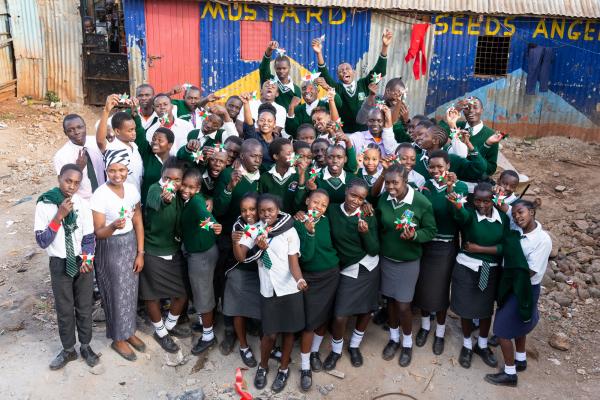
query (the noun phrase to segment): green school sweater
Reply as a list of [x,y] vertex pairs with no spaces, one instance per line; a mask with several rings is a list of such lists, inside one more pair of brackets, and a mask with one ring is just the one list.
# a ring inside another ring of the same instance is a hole
[[211,213],[207,210],[205,201],[201,194],[197,194],[187,202],[183,204],[180,221],[181,226],[182,240],[186,251],[192,253],[200,253],[209,250],[216,242],[216,236],[212,228],[207,230],[200,227],[200,224],[208,218],[213,222],[217,222]]
[[[214,137],[206,136],[203,137],[202,133],[200,129],[193,129],[188,133],[187,138],[187,143],[191,140],[202,140],[202,148],[207,147],[212,147],[216,144],[222,144],[223,142],[222,138],[224,131],[223,129],[218,129]],[[182,145],[182,149],[186,148]]]
[[[467,158],[463,158],[454,154],[449,154],[450,164],[450,171],[455,173],[460,181],[475,182],[482,180],[485,174],[485,160],[479,152],[475,151],[468,154]],[[428,171],[428,160],[421,158],[423,153],[421,149],[416,149],[417,151],[416,163],[414,167],[414,170],[421,174],[426,180],[431,179],[431,177]]]
[[315,181],[317,187],[325,190],[328,192],[330,199],[330,203],[335,203],[339,204],[344,202],[345,198],[345,192],[347,184],[353,179],[357,178],[357,176],[351,173],[346,172],[345,180],[338,185],[332,185],[330,181],[324,179],[324,172],[328,167],[324,167],[319,173]]
[[483,246],[496,246],[498,255],[493,255],[467,252],[462,248],[458,251],[476,259],[499,264],[502,260],[504,238],[510,233],[510,223],[506,214],[499,212],[502,223],[496,222],[490,222],[485,219],[478,222],[476,209],[463,207],[458,210],[453,206],[452,214],[462,231],[462,243],[471,242]]
[[[499,145],[495,144],[491,146],[487,146],[485,143],[488,138],[494,134],[494,130],[484,125],[477,135],[469,137],[471,142],[475,148],[481,155],[485,161],[484,168],[484,174],[487,176],[491,176],[496,172],[497,166],[497,161],[499,149]],[[443,119],[438,123],[442,127],[450,134],[450,129],[447,123]],[[466,126],[466,121],[457,121],[457,127],[464,130]]]
[[[302,103],[294,108],[294,118],[286,117],[285,128],[286,133],[296,139],[297,131],[298,127],[304,123],[308,123],[312,125],[312,120],[311,115],[308,114],[306,110],[306,104]],[[318,107],[326,108],[329,112],[329,102],[325,100],[318,100]],[[341,98],[336,94],[335,98],[335,102],[336,106],[339,110],[342,106]]]
[[367,197],[367,201],[372,204],[377,204],[378,198],[378,197],[373,195],[373,186],[377,180],[377,178],[371,178],[371,180],[367,179],[368,174],[364,173],[364,169],[362,166],[358,171],[356,175],[357,175],[357,177],[361,178],[366,182],[369,187],[369,194]]
[[296,171],[282,180],[274,175],[271,168],[270,170],[262,174],[261,175],[259,181],[259,193],[267,193],[278,196],[281,200],[283,205],[282,211],[292,214],[299,210],[304,193],[299,190],[298,183],[299,174]]
[[310,272],[323,271],[338,267],[339,263],[339,259],[331,239],[331,230],[329,221],[326,216],[321,216],[315,225],[315,234],[309,234],[306,229],[304,223],[297,221],[294,222],[294,226],[299,236],[301,245],[300,250],[301,255],[299,261],[302,270]]
[[177,113],[176,117],[182,119],[186,121],[191,122],[192,110],[189,109],[184,100],[180,99],[171,99],[171,104],[177,106]]
[[[376,211],[379,229],[379,235],[381,246],[380,255],[397,262],[402,261],[413,261],[419,259],[422,254],[422,244],[433,239],[437,231],[432,205],[426,197],[417,191],[412,190],[414,195],[411,204],[402,201],[394,207],[392,201],[388,199],[389,195],[383,194],[379,200]],[[404,240],[400,238],[401,230],[396,229],[396,219],[402,219],[403,215],[406,210],[410,210],[414,213],[413,220],[416,236],[410,240]]]
[[145,251],[149,254],[155,256],[167,256],[175,254],[180,249],[180,243],[177,238],[180,236],[178,231],[179,225],[179,220],[183,204],[181,200],[178,196],[174,197],[171,203],[164,203],[160,197],[162,193],[162,188],[158,183],[154,183],[150,187],[147,194],[143,220],[144,224],[144,237]]
[[223,225],[226,232],[230,231],[235,221],[240,214],[240,200],[245,193],[252,192],[258,192],[259,183],[259,179],[251,183],[244,175],[232,192],[227,192],[227,185],[229,184],[233,170],[232,167],[227,167],[220,175],[215,185],[213,201],[214,201],[213,212],[219,219]]
[[145,134],[137,133],[137,126],[136,129],[136,135],[135,142],[138,147],[138,151],[142,160],[144,169],[141,186],[141,204],[146,205],[146,198],[150,187],[161,179],[162,169],[163,165],[162,160],[152,152],[151,146],[146,139]]
[[286,111],[286,113],[289,108],[289,106],[293,97],[301,98],[301,91],[299,87],[295,84],[293,84],[293,90],[291,90],[287,87],[283,86],[276,77],[276,76],[271,73],[271,58],[264,55],[259,67],[260,85],[262,89],[263,83],[270,79],[276,80],[278,85],[279,93],[275,100],[276,103],[284,107]]
[[[452,215],[454,207],[450,201],[446,197],[446,185],[439,188],[435,186],[431,179],[427,180],[423,189],[422,194],[431,202],[437,227],[437,232],[435,239],[446,241],[452,241],[455,237],[458,231],[458,227]],[[465,183],[461,181],[457,181],[454,186],[453,191],[466,197],[468,194],[468,189]]]
[[329,86],[335,88],[336,92],[340,97],[342,102],[342,107],[339,108],[339,114],[344,124],[344,132],[350,133],[367,130],[367,126],[356,123],[356,117],[364,100],[368,97],[369,93],[368,85],[370,84],[371,78],[373,73],[381,73],[382,77],[386,75],[387,63],[387,58],[380,55],[376,64],[370,72],[365,77],[358,79],[355,91],[351,96],[346,90],[342,83],[334,80],[330,74],[326,65],[319,65],[318,69],[322,76],[326,81]]
[[393,130],[395,139],[397,143],[412,143],[412,140],[408,133],[404,124],[402,121],[397,121],[393,126]]

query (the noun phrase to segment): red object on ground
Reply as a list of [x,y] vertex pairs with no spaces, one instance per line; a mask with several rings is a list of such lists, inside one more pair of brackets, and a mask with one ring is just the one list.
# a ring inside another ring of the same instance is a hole
[[241,368],[237,368],[236,371],[235,382],[234,386],[236,391],[240,397],[241,400],[252,400],[253,398],[252,394],[244,390],[243,385],[244,387],[244,383],[243,376]]

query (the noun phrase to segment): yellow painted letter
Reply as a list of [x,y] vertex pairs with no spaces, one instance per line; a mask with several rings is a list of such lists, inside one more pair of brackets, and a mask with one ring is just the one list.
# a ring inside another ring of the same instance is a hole
[[515,34],[516,28],[514,24],[510,23],[514,18],[515,17],[506,17],[504,20],[504,25],[507,30],[504,31],[503,35],[506,36],[511,36]]
[[580,25],[583,23],[579,20],[574,20],[569,26],[567,33],[567,37],[572,40],[577,40],[581,37],[581,32],[574,32],[574,27],[575,29],[576,25]]
[[590,33],[594,33],[596,30],[591,26],[589,25],[593,23],[593,22],[588,20],[587,22],[586,20],[585,27],[584,40],[587,41],[591,41],[595,39],[593,37],[588,34]]
[[311,11],[310,7],[309,9],[308,7],[306,10],[306,20],[307,24],[309,24],[312,17],[313,18],[314,17],[321,25],[322,23],[322,15],[323,9],[319,8],[317,12]]
[[[228,4],[228,17],[230,21],[237,21],[241,19],[243,11],[242,12],[243,7],[238,3],[234,3],[232,4]],[[235,9],[237,11],[237,15],[233,14]]]
[[469,16],[468,19],[467,31],[469,35],[479,35],[480,33],[479,29],[481,24],[480,23],[476,21],[475,16]]
[[[486,27],[485,34],[488,35],[495,36],[500,30],[500,22],[497,18],[491,17],[487,17],[486,20]],[[494,22],[495,26],[492,30],[491,26]]]
[[346,18],[346,11],[342,8],[338,9],[340,13],[341,14],[340,19],[336,20],[333,19],[333,10],[331,7],[329,10],[329,23],[332,25],[339,25],[344,23]]
[[[434,32],[435,35],[439,35],[447,33],[449,28],[448,24],[445,22],[441,21],[443,17],[444,18],[448,17],[448,14],[440,14],[442,15],[437,15],[435,18],[435,25],[436,29]],[[442,30],[438,30],[439,27]]]
[[293,18],[296,24],[299,24],[299,19],[294,7],[285,6],[283,11],[280,22],[283,23],[287,17]]
[[559,19],[553,19],[552,21],[550,37],[554,38],[556,34],[558,37],[562,39],[564,38],[565,24],[565,19],[557,20]]
[[545,38],[548,38],[548,34],[546,25],[545,24],[545,19],[541,19],[538,23],[536,28],[534,32],[532,37],[535,38],[537,35],[542,34],[543,34]]
[[206,14],[209,13],[214,20],[217,16],[218,13],[223,21],[225,19],[224,12],[224,11],[221,4],[217,3],[216,4],[209,1],[210,2],[207,2],[202,13],[201,18],[205,18]]
[[244,4],[244,11],[246,15],[244,16],[244,20],[247,20],[252,21],[256,20],[257,14],[256,10],[250,7],[250,5],[246,4]]
[[455,28],[459,28],[464,26],[464,24],[462,21],[458,21],[457,18],[461,18],[464,16],[460,15],[453,15],[452,18],[451,33],[457,35],[462,35],[463,31]]

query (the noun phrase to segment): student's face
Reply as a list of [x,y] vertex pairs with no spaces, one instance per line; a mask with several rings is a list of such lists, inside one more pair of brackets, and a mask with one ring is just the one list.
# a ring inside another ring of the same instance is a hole
[[201,130],[203,134],[203,135],[207,135],[218,130],[222,126],[221,121],[219,117],[213,114],[211,114],[203,121]]
[[69,140],[74,144],[80,146],[84,146],[86,139],[86,126],[84,121],[80,118],[76,118],[70,120],[65,123],[64,131]]
[[82,179],[82,175],[80,172],[73,170],[67,170],[62,175],[58,177],[58,182],[60,191],[66,196],[64,197],[70,197],[78,191]]
[[376,173],[380,162],[380,152],[375,149],[366,149],[363,154],[363,166],[366,172],[371,175]]
[[327,155],[327,164],[329,171],[332,176],[338,176],[341,174],[344,165],[346,161],[346,157],[345,152],[342,148],[333,147],[328,150]]
[[293,148],[291,144],[284,144],[278,154],[274,154],[275,158],[275,162],[279,165],[283,166],[290,167],[291,163],[291,162],[290,158],[293,152]]
[[417,137],[417,134],[415,133],[415,129],[418,123],[422,121],[418,119],[411,119],[409,123],[407,125],[407,132],[413,141],[416,141]]
[[371,134],[376,137],[380,136],[382,132],[384,124],[383,114],[380,109],[375,108],[370,111],[368,115],[367,126]]
[[324,112],[319,112],[314,114],[313,114],[311,118],[313,123],[313,125],[317,131],[321,133],[325,133],[327,126],[327,125],[331,120],[330,115]]
[[474,100],[473,104],[467,104],[466,108],[462,110],[465,117],[470,126],[478,124],[481,120],[481,116],[483,111],[482,103],[478,100]]
[[242,101],[236,98],[231,98],[226,101],[225,107],[231,119],[235,121],[240,112],[241,109],[243,105]]
[[494,197],[490,191],[476,191],[474,194],[474,205],[477,211],[482,215],[490,215],[492,211],[493,205],[492,197]]
[[313,145],[312,144],[316,138],[316,133],[314,129],[309,128],[305,128],[297,132],[297,139],[298,141],[302,141],[308,143],[309,145]]
[[106,172],[108,180],[115,185],[121,185],[127,180],[128,172],[128,167],[122,164],[116,163],[111,165],[107,168]]
[[201,97],[201,95],[200,91],[196,90],[187,90],[187,91],[184,97],[184,101],[187,107],[191,110],[195,110],[195,109],[200,101]]
[[318,218],[325,213],[329,204],[329,197],[322,193],[314,192],[306,199],[307,210],[316,210],[318,213],[316,218]]
[[274,68],[275,66],[275,71],[277,76],[280,81],[287,80],[287,79],[289,75],[290,68],[290,64],[286,61],[281,60],[276,62],[275,63]]
[[308,168],[312,160],[312,153],[310,149],[308,148],[300,148],[302,149],[298,149],[296,153],[300,156],[298,160],[298,164],[302,165],[304,168]]
[[353,212],[364,204],[365,200],[368,195],[367,189],[361,186],[356,185],[347,188],[345,195],[345,202],[351,212]]
[[413,133],[416,135],[416,142],[419,147],[426,150],[430,150],[434,147],[434,143],[433,136],[430,131],[426,128],[422,126],[418,126]]
[[345,84],[350,84],[354,79],[355,74],[350,64],[346,63],[343,63],[338,66],[338,70],[337,71],[339,80],[343,82]]
[[317,98],[317,94],[318,94],[316,87],[312,84],[306,84],[301,87],[302,96],[306,104],[310,104],[314,102]]
[[227,159],[227,163],[228,167],[230,165],[239,157],[240,153],[241,146],[234,142],[230,141],[226,143],[225,144],[225,149],[227,153],[228,158]]
[[273,114],[269,112],[262,112],[259,116],[257,121],[258,127],[260,132],[264,134],[269,134],[273,132],[276,124],[276,120]]
[[515,191],[516,190],[519,183],[519,179],[509,175],[503,175],[499,180],[498,184],[503,188],[504,192],[505,195],[508,196],[512,195]]
[[523,204],[518,204],[513,206],[511,211],[512,213],[513,219],[520,228],[525,229],[532,221],[535,217],[535,212],[527,207]]
[[227,164],[228,156],[227,152],[219,151],[214,152],[210,159],[208,160],[209,174],[213,179],[218,177],[225,168],[226,168]]
[[260,203],[258,212],[259,214],[260,220],[268,226],[272,225],[276,222],[279,211],[278,206],[274,202],[269,200],[265,200]]
[[95,29],[92,21],[87,20],[85,21],[84,22],[84,29],[85,33],[89,34],[94,33]]
[[137,94],[136,96],[138,101],[141,108],[145,108],[149,105],[151,105],[151,102],[154,95],[154,93],[152,89],[148,87],[142,87],[137,90]]
[[328,144],[323,142],[313,143],[312,150],[313,158],[319,167],[321,167],[325,166],[327,162],[326,159]]
[[169,153],[174,143],[169,143],[167,138],[165,134],[160,132],[154,132],[151,143],[151,148],[153,153],[159,155]]
[[171,115],[172,109],[172,105],[169,98],[165,96],[160,96],[162,97],[155,98],[154,101],[154,109],[156,113],[160,116],[169,115]]
[[407,182],[403,179],[401,174],[396,172],[385,173],[385,188],[388,193],[393,197],[397,199],[401,199],[405,194],[407,190]]
[[262,147],[259,145],[249,147],[246,151],[241,153],[241,160],[244,167],[248,172],[252,173],[256,171],[260,166],[262,162],[263,155],[262,151]]
[[406,92],[406,88],[400,85],[396,85],[385,89],[383,97],[388,107],[392,108],[396,106]]
[[252,198],[246,198],[241,201],[240,206],[240,211],[242,219],[248,224],[254,224],[258,222],[257,203],[256,199]]
[[268,81],[263,84],[261,91],[261,99],[265,102],[273,102],[275,98],[278,94],[278,89],[276,85]]
[[448,171],[449,167],[449,163],[448,165],[443,158],[439,157],[429,159],[428,171],[432,178],[436,180],[440,178],[444,173]]
[[166,182],[172,182],[175,191],[179,191],[181,187],[182,182],[183,172],[181,169],[177,168],[168,168],[166,169],[165,169],[162,175],[162,180]]
[[400,148],[397,153],[398,160],[400,163],[402,165],[410,171],[412,170],[416,162],[416,151],[412,148]]
[[183,178],[179,192],[182,199],[186,201],[192,198],[196,194],[200,191],[200,184],[199,180],[192,176],[189,176],[184,179]]
[[136,126],[135,122],[132,118],[131,120],[127,120],[123,122],[120,129],[114,129],[115,133],[118,139],[124,142],[134,142],[136,138]]

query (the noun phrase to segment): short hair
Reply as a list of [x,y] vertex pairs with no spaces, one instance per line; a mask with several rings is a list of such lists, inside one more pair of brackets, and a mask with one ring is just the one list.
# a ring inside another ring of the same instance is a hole
[[276,138],[269,144],[268,148],[268,152],[271,158],[276,154],[280,154],[279,153],[285,145],[291,145],[291,141],[285,138]]
[[66,131],[66,124],[71,121],[77,119],[81,119],[85,126],[85,120],[80,115],[73,113],[66,115],[63,120],[63,130]]
[[447,151],[441,150],[438,150],[434,151],[429,154],[429,158],[430,160],[434,158],[441,158],[446,162],[444,163],[448,164],[450,163],[450,159]]
[[373,107],[368,111],[367,115],[367,119],[368,118],[370,114],[375,113],[379,113],[382,119],[385,118],[385,113],[384,115],[383,110],[377,107]]
[[136,94],[142,89],[148,88],[149,89],[154,93],[154,89],[153,86],[147,83],[144,83],[137,86],[136,90]]
[[226,144],[229,142],[233,142],[238,145],[241,146],[242,146],[243,142],[243,138],[242,140],[239,136],[230,136],[223,142]]
[[345,156],[346,152],[346,148],[339,144],[332,144],[334,145],[330,145],[327,150],[327,154],[328,154],[334,150],[341,150],[344,154]]
[[428,119],[426,118],[422,120],[415,125],[415,128],[419,127],[423,128],[428,129],[434,126],[435,124]]
[[63,176],[67,171],[71,170],[79,172],[82,176],[83,174],[83,172],[81,168],[77,165],[73,163],[69,163],[62,166],[59,173],[59,176]]
[[241,102],[242,102],[242,99],[237,95],[233,95],[229,97],[226,101],[226,103],[227,103],[233,100],[237,100]]
[[486,192],[490,192],[491,195],[493,193],[493,189],[492,185],[488,182],[481,182],[477,184],[474,190],[474,193],[479,191]]
[[161,175],[168,169],[178,169],[183,171],[184,169],[184,165],[181,160],[174,156],[169,156],[163,163],[161,171]]
[[192,85],[186,89],[184,93],[184,97],[188,95],[189,92],[194,91],[198,91],[201,95],[202,91],[198,86],[196,86]]
[[157,99],[161,97],[166,97],[170,102],[171,98],[170,95],[166,93],[162,92],[157,94],[156,94],[153,99],[153,102]]
[[500,174],[499,179],[500,181],[504,176],[509,176],[517,179],[517,182],[521,181],[517,172],[513,170],[505,170]]
[[403,88],[407,87],[406,86],[401,77],[396,77],[398,78],[391,78],[387,83],[385,87],[386,90],[392,88],[396,86],[400,86]]
[[259,116],[264,112],[268,112],[272,114],[274,118],[276,118],[277,112],[276,108],[271,104],[269,103],[263,103],[258,107],[258,111],[257,115]]
[[133,117],[128,113],[120,111],[120,112],[115,113],[112,117],[111,121],[111,125],[113,129],[121,129],[121,128],[125,122],[130,121],[134,121]]
[[328,140],[324,138],[317,138],[311,145],[311,151],[313,151],[313,149],[316,145],[320,143],[324,143],[328,148],[330,144]]
[[240,205],[241,203],[241,202],[249,198],[251,198],[257,201],[258,201],[259,195],[257,192],[245,192],[240,199]]
[[400,174],[401,177],[404,182],[408,182],[408,177],[409,171],[404,165],[396,163],[394,163],[386,170],[385,175],[386,176],[390,174]]
[[328,192],[324,189],[320,188],[318,188],[308,194],[308,198],[309,198],[316,194],[321,194],[327,196],[328,200],[330,197],[330,196]]
[[320,106],[318,106],[314,108],[311,113],[311,117],[316,114],[321,112],[330,115],[329,111],[324,107]]
[[261,151],[262,153],[263,148],[261,144],[257,139],[251,138],[243,141],[240,152],[241,151],[243,153],[247,152],[256,147],[258,147]]
[[202,178],[202,174],[198,168],[192,167],[194,168],[189,168],[185,171],[183,176],[183,180],[190,178],[195,179],[199,186],[200,184],[201,186]]
[[160,127],[153,133],[157,134],[156,133],[164,134],[166,138],[168,143],[174,143],[175,137],[173,131],[165,127]]
[[347,185],[347,189],[349,189],[356,186],[359,186],[364,189],[368,192],[369,191],[369,187],[365,180],[361,178],[353,178]]
[[302,123],[297,129],[297,133],[301,131],[309,129],[313,131],[315,134],[316,136],[316,130],[312,124],[310,123]]
[[295,152],[297,152],[302,149],[308,149],[310,152],[311,150],[311,145],[306,142],[297,140],[293,142],[294,153]]
[[281,62],[285,62],[289,65],[291,66],[290,58],[285,55],[280,55],[276,57],[274,61],[276,63]]
[[438,140],[440,147],[443,147],[446,143],[447,142],[449,137],[448,133],[445,129],[438,125],[434,125],[429,128],[429,130],[434,138]]
[[416,120],[417,122],[417,124],[422,121],[429,120],[426,116],[421,114],[417,114],[412,117],[411,120]]
[[414,147],[412,143],[407,142],[403,142],[399,144],[395,150],[396,155],[400,150],[405,149],[409,149],[415,152],[416,154],[416,150]]
[[514,203],[513,201],[512,206],[513,210],[515,206],[522,205],[524,206],[530,210],[536,211],[538,206],[536,203],[531,201],[519,198]]
[[274,203],[278,208],[280,211],[282,208],[282,201],[280,197],[269,193],[265,193],[260,195],[257,201],[257,207],[258,209],[263,202],[267,202],[269,201]]

